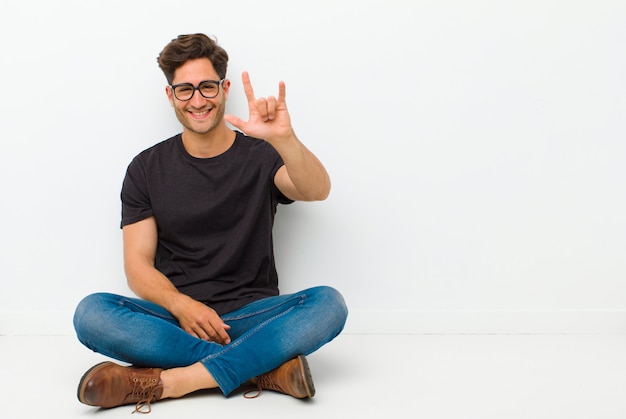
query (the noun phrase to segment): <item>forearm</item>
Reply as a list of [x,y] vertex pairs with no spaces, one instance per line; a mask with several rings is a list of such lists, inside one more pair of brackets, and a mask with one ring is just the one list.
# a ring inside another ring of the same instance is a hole
[[330,192],[331,185],[330,178],[325,168],[319,159],[298,139],[293,131],[291,135],[279,141],[272,141],[273,145],[280,155],[283,160],[288,176],[297,192],[297,200],[311,201],[322,200],[326,199]]
[[222,344],[227,344],[231,341],[227,331],[231,328],[224,323],[215,311],[207,306],[178,291],[168,278],[152,267],[142,263],[135,265],[126,263],[126,268],[129,287],[141,298],[155,303],[165,308],[177,319],[181,327],[188,333],[201,339],[216,342]]
[[154,217],[149,217],[141,221],[123,227],[124,245],[124,266],[129,286],[138,297],[152,302],[161,306],[170,312],[178,321],[181,327],[190,334],[199,338],[225,344],[231,343],[227,331],[230,327],[225,324],[214,310],[207,306],[178,291],[169,279],[154,267],[158,236],[156,224]]
[[154,267],[144,263],[138,262],[126,262],[125,267],[128,285],[133,292],[140,298],[150,301],[163,307],[177,318],[180,309],[190,297],[180,293],[167,277],[166,277]]

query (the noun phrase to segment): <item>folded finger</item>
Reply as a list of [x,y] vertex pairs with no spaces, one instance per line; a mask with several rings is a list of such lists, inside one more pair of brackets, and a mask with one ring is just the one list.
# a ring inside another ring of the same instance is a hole
[[272,96],[271,96],[267,98],[267,119],[269,120],[273,120],[275,116],[276,107],[277,103],[276,98]]
[[255,106],[257,110],[259,116],[263,121],[267,121],[268,119],[268,103],[267,99],[263,98],[260,98],[255,101]]

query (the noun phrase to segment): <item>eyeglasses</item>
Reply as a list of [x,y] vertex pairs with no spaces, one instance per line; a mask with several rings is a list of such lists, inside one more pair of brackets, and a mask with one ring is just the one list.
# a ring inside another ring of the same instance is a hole
[[192,98],[196,90],[198,90],[202,97],[209,99],[216,97],[219,92],[219,87],[226,79],[222,79],[218,81],[210,80],[200,82],[197,87],[190,83],[183,83],[175,85],[170,85],[174,95],[179,101],[187,101]]

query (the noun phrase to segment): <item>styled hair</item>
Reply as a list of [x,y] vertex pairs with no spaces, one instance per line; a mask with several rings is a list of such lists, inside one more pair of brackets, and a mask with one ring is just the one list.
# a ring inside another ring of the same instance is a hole
[[228,61],[228,55],[224,49],[219,46],[215,40],[208,37],[207,35],[198,33],[189,35],[180,35],[169,43],[161,52],[157,58],[157,61],[169,84],[172,84],[175,71],[189,60],[204,58],[209,59],[221,79],[226,77]]

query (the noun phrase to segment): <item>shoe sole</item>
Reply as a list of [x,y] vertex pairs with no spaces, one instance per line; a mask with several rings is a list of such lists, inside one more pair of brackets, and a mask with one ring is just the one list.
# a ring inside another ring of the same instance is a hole
[[81,378],[78,386],[77,393],[77,397],[80,402],[87,405],[93,405],[85,399],[85,391],[86,385],[84,385],[87,378],[91,373],[105,366],[112,364],[113,363],[109,361],[105,361],[95,365],[85,372]]
[[301,370],[303,374],[303,380],[308,398],[312,398],[315,394],[315,389],[312,376],[307,359],[304,355],[299,355],[297,358],[300,364]]

